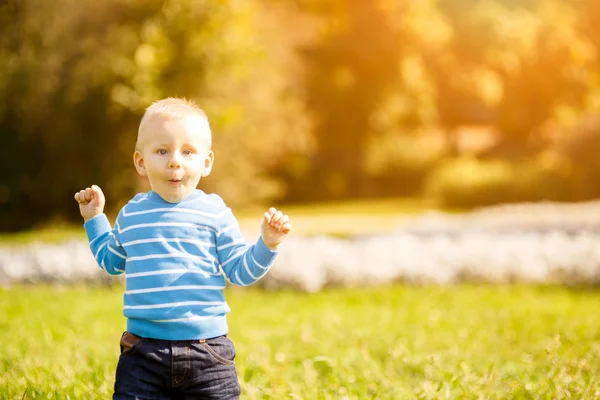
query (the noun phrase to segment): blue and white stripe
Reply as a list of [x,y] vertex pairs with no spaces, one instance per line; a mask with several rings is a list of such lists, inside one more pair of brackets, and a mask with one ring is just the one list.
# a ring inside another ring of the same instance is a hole
[[123,312],[128,320],[128,330],[142,337],[172,340],[187,340],[209,338],[227,333],[226,315],[230,310],[223,293],[227,281],[240,286],[246,286],[255,282],[264,276],[271,266],[277,253],[267,248],[260,238],[254,245],[246,244],[233,214],[219,196],[206,194],[198,189],[184,201],[175,204],[166,202],[153,191],[136,195],[119,213],[114,230],[110,225],[106,216],[102,214],[84,223],[93,254],[100,267],[111,275],[125,273],[126,283]]

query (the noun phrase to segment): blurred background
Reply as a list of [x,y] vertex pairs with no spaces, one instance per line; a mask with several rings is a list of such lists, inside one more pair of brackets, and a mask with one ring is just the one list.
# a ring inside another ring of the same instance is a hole
[[208,113],[212,125],[215,167],[199,188],[219,194],[234,211],[248,240],[256,240],[263,208],[275,204],[290,215],[294,229],[269,273],[251,288],[227,287],[231,335],[239,352],[236,361],[244,399],[313,399],[600,398],[600,290],[600,50],[600,0],[0,0],[0,399],[109,399],[119,350],[117,342],[126,324],[121,312],[124,277],[110,277],[99,268],[90,251],[73,193],[94,183],[104,188],[110,220],[135,193],[149,189],[133,169],[132,157],[138,124],[147,105],[169,95],[193,99]]
[[600,118],[600,3],[592,0],[385,0],[368,2],[359,0],[265,0],[258,2],[227,0],[27,1],[8,0],[0,1],[0,131],[3,152],[0,158],[0,231],[22,231],[53,224],[81,223],[72,195],[77,190],[93,183],[103,186],[112,216],[134,193],[145,189],[136,177],[131,160],[139,118],[152,101],[168,96],[185,96],[198,102],[208,113],[213,127],[216,162],[213,174],[200,185],[205,191],[218,193],[235,209],[268,204],[301,204],[362,199],[405,198],[444,209],[463,209],[499,203],[549,200],[567,202],[587,200],[600,196]]

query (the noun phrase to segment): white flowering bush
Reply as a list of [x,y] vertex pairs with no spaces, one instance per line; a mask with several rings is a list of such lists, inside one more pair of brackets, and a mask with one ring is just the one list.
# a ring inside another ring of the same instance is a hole
[[[292,235],[285,243],[271,271],[257,285],[267,289],[291,288],[313,292],[328,286],[354,286],[377,285],[399,282],[448,284],[466,281],[500,283],[522,282],[579,285],[598,284],[600,280],[600,201],[580,204],[563,205],[553,204],[526,204],[494,207],[459,215],[436,213],[422,215],[409,220],[394,231],[374,236],[367,235],[343,239],[325,236],[301,237]],[[113,282],[123,277],[110,277],[97,266],[85,241],[72,241],[59,244],[32,243],[25,245],[0,247],[0,283],[4,285],[19,282]]]

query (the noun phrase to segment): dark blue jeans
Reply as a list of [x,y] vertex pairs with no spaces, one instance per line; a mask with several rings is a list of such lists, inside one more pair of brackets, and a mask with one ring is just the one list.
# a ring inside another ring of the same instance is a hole
[[[203,340],[172,341],[137,338],[126,332],[121,341],[121,354],[117,366],[113,400],[131,399],[142,400],[201,399],[239,399],[240,388],[234,363],[235,349],[231,340],[226,336]],[[131,335],[127,337],[129,343],[124,342],[125,335]]]

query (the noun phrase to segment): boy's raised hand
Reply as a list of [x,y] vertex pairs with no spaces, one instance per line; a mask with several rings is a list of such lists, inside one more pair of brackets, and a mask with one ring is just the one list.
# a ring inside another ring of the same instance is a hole
[[270,208],[267,212],[264,213],[264,217],[261,229],[262,239],[266,246],[273,250],[277,250],[279,246],[291,231],[291,224],[287,215],[279,211],[274,208]]
[[78,192],[74,196],[75,200],[79,203],[80,212],[85,222],[103,212],[105,204],[105,197],[101,189],[96,185],[92,185],[92,186]]

